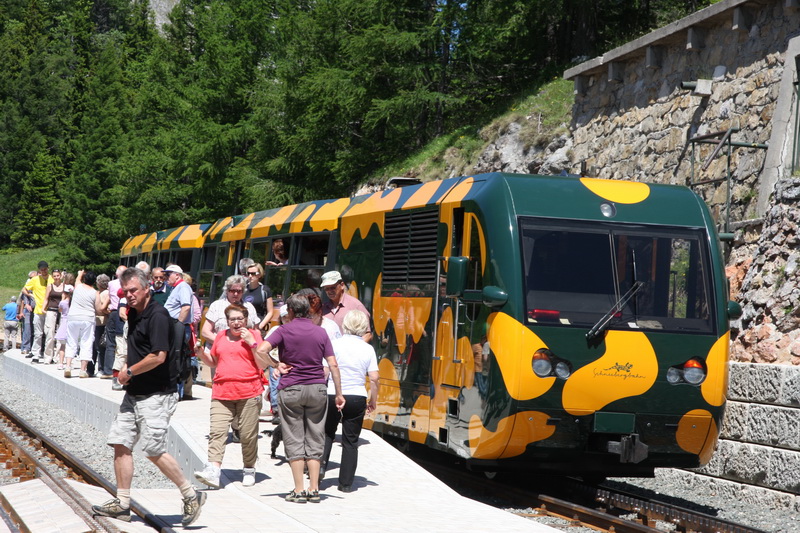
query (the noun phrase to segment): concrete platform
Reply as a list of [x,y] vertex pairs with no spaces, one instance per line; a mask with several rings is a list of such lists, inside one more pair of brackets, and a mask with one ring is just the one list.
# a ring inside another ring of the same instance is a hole
[[[255,487],[241,486],[242,463],[241,448],[235,444],[228,444],[223,465],[223,489],[208,491],[208,500],[197,523],[188,529],[210,532],[275,531],[284,533],[303,532],[335,533],[340,531],[371,533],[377,530],[386,533],[432,530],[442,533],[459,533],[497,530],[507,532],[554,532],[552,528],[460,496],[372,432],[363,430],[358,469],[352,493],[341,493],[336,489],[341,447],[335,444],[326,478],[320,485],[322,502],[301,504],[285,502],[284,497],[293,486],[289,465],[282,457],[283,447],[279,447],[277,459],[270,459],[270,440],[266,436],[261,440]],[[46,400],[67,410],[81,420],[105,431],[111,423],[124,393],[111,391],[111,381],[94,378],[65,378],[55,365],[32,364],[15,349],[1,356],[5,377],[26,387]],[[202,469],[205,464],[211,389],[195,386],[193,393],[196,400],[180,402],[171,424],[169,450],[178,460],[187,477],[194,481],[193,471]],[[134,485],[132,497],[154,513],[180,529],[180,497],[177,490],[139,490]],[[109,497],[92,486],[80,489],[99,504]],[[271,424],[263,421],[261,429],[272,429]]]

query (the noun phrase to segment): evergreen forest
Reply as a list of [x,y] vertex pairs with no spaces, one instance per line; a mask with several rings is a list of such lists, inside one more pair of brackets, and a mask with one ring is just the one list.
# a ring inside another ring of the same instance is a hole
[[167,23],[157,27],[148,0],[1,0],[0,15],[0,248],[9,251],[55,244],[61,266],[112,271],[122,243],[131,235],[314,199],[345,196],[370,177],[457,128],[478,127],[513,101],[565,69],[715,2],[711,0],[184,0],[175,3]]

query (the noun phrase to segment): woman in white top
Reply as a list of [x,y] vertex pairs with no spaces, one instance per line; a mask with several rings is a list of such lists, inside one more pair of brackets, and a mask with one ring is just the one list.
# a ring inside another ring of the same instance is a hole
[[219,332],[228,329],[227,319],[224,312],[227,307],[232,304],[243,305],[248,311],[248,320],[247,327],[252,329],[258,324],[256,311],[252,304],[248,302],[243,302],[243,293],[247,282],[243,276],[239,275],[233,275],[226,279],[223,295],[220,299],[211,303],[205,315],[205,321],[202,328],[201,333],[206,342],[206,348],[210,350],[211,346]]
[[[347,402],[341,412],[342,436],[342,456],[339,469],[338,490],[344,492],[351,492],[358,459],[358,442],[365,413],[370,413],[375,410],[377,404],[379,377],[377,358],[373,347],[361,338],[370,329],[368,316],[360,310],[349,311],[343,321],[343,336],[332,342],[341,378],[342,392]],[[326,438],[320,473],[321,480],[329,458],[340,416],[335,403],[335,391],[332,381],[328,380],[328,409],[325,427]],[[369,377],[370,383],[369,396],[365,385],[365,375]]]
[[79,355],[81,363],[80,378],[89,377],[87,371],[88,363],[92,360],[95,323],[95,317],[100,307],[99,295],[93,286],[96,280],[95,272],[82,270],[78,272],[68,315],[67,330],[66,362],[64,372],[64,377],[71,377],[72,359]]

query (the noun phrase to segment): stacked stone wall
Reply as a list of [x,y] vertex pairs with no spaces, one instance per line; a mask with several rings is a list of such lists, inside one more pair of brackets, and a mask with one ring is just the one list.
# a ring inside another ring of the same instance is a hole
[[[614,65],[581,74],[573,114],[571,155],[576,167],[583,163],[588,173],[596,177],[684,185],[693,181],[691,137],[740,128],[731,135],[734,141],[767,145],[772,135],[773,118],[780,93],[788,40],[800,33],[800,12],[785,10],[781,2],[775,1],[758,10],[751,9],[752,21],[747,31],[733,30],[733,9],[706,23],[702,46],[687,50],[686,36],[675,37],[669,45],[658,44],[659,65],[648,64],[644,48]],[[766,156],[765,148],[733,148],[730,161],[733,206],[730,220],[737,221],[758,218],[755,206],[759,178]],[[700,168],[717,145],[694,144],[694,181],[726,179],[729,162],[723,149],[705,171]],[[721,222],[726,213],[727,184],[723,182],[695,187]],[[693,82],[710,79],[710,94],[682,87],[682,82]]]

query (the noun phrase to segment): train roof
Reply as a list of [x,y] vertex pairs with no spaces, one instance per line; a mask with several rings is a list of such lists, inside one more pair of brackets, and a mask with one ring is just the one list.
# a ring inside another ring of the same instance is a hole
[[515,215],[592,220],[610,220],[600,209],[602,203],[613,203],[615,214],[611,219],[620,222],[666,224],[680,226],[703,226],[709,224],[707,210],[698,196],[686,187],[580,177],[489,173],[427,182],[412,186],[393,188],[355,197],[313,201],[219,219],[212,224],[197,224],[139,235],[128,239],[122,247],[122,255],[169,249],[198,247],[207,244],[265,237],[278,234],[342,230],[344,239],[349,240],[359,230],[365,235],[371,224],[380,222],[384,212],[400,209],[410,209],[453,202],[478,201],[484,205],[505,205],[510,202]]
[[147,233],[132,237],[126,240],[121,249],[121,255],[126,256],[149,252],[153,250],[187,249],[196,248],[202,246],[205,232],[212,224],[205,223],[187,225],[174,228]]

